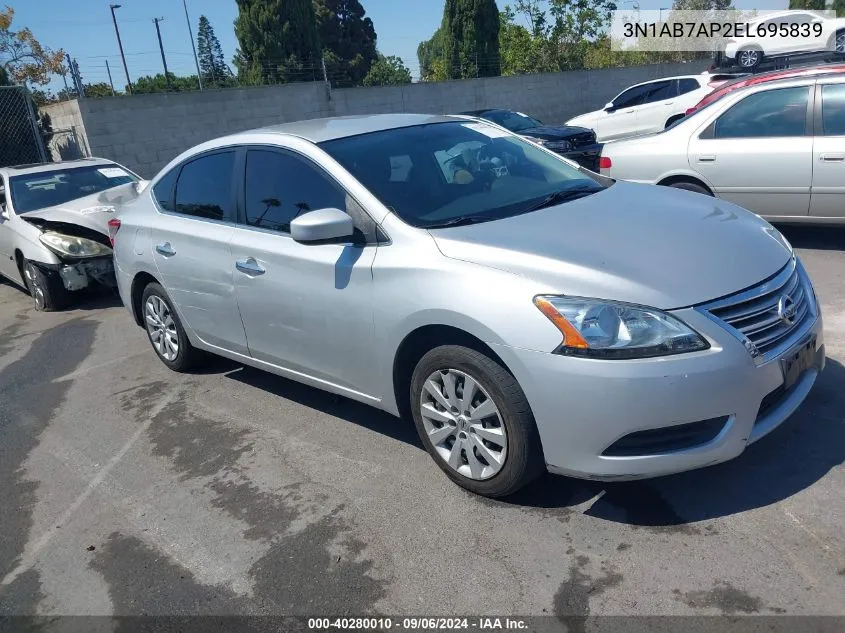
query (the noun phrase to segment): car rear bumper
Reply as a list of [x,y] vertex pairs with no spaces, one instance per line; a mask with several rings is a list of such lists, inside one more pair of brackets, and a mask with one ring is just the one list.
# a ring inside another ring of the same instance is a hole
[[804,400],[825,363],[821,315],[802,333],[801,339],[815,335],[815,350],[812,364],[787,391],[783,392],[784,376],[779,358],[757,365],[741,343],[721,326],[692,308],[675,313],[709,340],[712,348],[702,352],[642,360],[612,361],[577,358],[493,345],[512,371],[528,397],[539,431],[549,471],[589,479],[607,480],[644,478],[689,470],[729,460],[786,420]]

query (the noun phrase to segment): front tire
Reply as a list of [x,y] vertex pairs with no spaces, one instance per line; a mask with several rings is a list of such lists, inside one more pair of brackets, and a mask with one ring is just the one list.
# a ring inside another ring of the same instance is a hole
[[22,268],[23,276],[28,290],[33,300],[33,306],[36,311],[42,311],[46,312],[59,310],[65,307],[69,301],[69,294],[62,284],[57,272],[43,270],[31,261],[24,260]]
[[479,351],[456,345],[447,345],[435,348],[424,355],[415,368],[411,381],[410,398],[415,425],[426,449],[449,478],[460,486],[479,495],[496,498],[511,495],[541,474],[546,466],[535,422],[525,395],[516,380],[501,364]]
[[160,360],[169,368],[178,372],[186,372],[195,366],[201,353],[191,345],[184,328],[170,300],[163,287],[154,282],[147,285],[144,290],[141,303],[143,313],[142,317],[148,337],[153,348]]

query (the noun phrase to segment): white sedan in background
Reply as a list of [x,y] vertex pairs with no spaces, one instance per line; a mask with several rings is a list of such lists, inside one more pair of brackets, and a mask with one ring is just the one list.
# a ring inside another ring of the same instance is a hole
[[[601,173],[615,178],[674,187],[722,198],[752,211],[772,222],[806,222],[845,224],[845,73],[774,81],[734,91],[691,115],[663,132],[648,136],[605,144],[600,161]],[[724,222],[734,219],[713,205],[713,214],[725,214]]]
[[687,109],[693,107],[705,96],[736,75],[724,74],[701,74],[666,78],[637,84],[626,89],[607,103],[603,109],[583,114],[567,121],[565,125],[586,127],[595,131],[598,142],[658,132],[683,117]]

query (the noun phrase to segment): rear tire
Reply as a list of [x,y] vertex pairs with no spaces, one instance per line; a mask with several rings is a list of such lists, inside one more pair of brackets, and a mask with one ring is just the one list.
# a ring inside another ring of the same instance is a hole
[[69,292],[65,289],[57,272],[43,270],[34,263],[24,259],[22,263],[22,270],[24,281],[33,300],[34,310],[47,312],[60,310],[68,304],[70,299]]
[[[411,408],[417,430],[426,449],[438,465],[454,483],[476,494],[496,498],[511,495],[545,471],[544,457],[534,418],[524,393],[514,377],[499,363],[481,352],[459,345],[444,345],[431,350],[420,359],[412,375],[410,392]],[[440,399],[432,398],[432,385],[442,388]],[[423,420],[424,405],[426,414]]]
[[713,194],[705,187],[696,183],[686,181],[672,182],[667,186],[674,188],[690,191],[713,197]]
[[196,366],[201,356],[201,352],[192,346],[176,311],[164,288],[157,283],[151,282],[145,287],[141,302],[141,318],[151,344],[159,359],[170,369],[179,372],[185,372]]
[[758,67],[764,58],[762,50],[755,48],[748,48],[738,51],[735,59],[738,66],[746,70],[752,71]]

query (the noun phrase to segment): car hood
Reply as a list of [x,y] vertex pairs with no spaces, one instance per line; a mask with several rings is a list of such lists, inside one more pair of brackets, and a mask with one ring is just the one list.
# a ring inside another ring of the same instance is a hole
[[539,126],[518,131],[520,135],[535,137],[545,140],[564,140],[580,134],[593,133],[591,129],[577,126]]
[[41,228],[49,228],[50,223],[60,223],[64,225],[77,225],[108,236],[108,220],[113,217],[117,206],[135,198],[145,184],[143,180],[138,187],[133,183],[128,183],[88,196],[69,201],[63,204],[21,214],[21,218]]
[[442,253],[448,257],[496,268],[538,281],[538,291],[615,300],[668,309],[684,307],[712,300],[754,285],[777,272],[791,259],[792,249],[778,231],[756,215],[718,199],[680,190],[619,181],[599,193],[543,210],[485,223],[430,231]]

